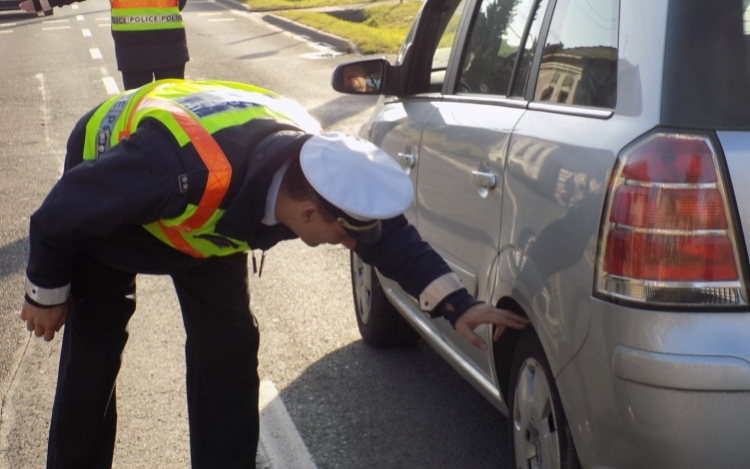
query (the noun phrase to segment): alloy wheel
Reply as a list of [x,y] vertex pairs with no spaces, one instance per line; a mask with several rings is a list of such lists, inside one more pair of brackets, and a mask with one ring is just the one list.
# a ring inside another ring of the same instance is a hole
[[513,437],[517,469],[560,469],[560,445],[557,421],[550,387],[542,367],[534,358],[528,358],[522,365],[518,375],[515,393],[513,411]]

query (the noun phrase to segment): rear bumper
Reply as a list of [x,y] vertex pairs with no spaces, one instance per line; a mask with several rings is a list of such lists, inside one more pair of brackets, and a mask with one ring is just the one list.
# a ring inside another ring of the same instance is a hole
[[595,301],[588,337],[577,355],[557,376],[557,383],[582,465],[587,468],[691,469],[750,467],[750,447],[746,443],[750,428],[750,313],[703,313],[657,312],[627,308]]
[[740,358],[728,356],[710,356],[671,354],[651,352],[618,345],[614,350],[613,365],[614,375],[618,378],[636,383],[657,387],[691,391],[741,391],[750,392],[750,362]]

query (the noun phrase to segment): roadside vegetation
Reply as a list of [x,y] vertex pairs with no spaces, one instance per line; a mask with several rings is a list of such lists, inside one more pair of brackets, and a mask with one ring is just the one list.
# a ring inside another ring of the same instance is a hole
[[381,1],[388,1],[386,0],[299,0],[245,0],[245,3],[249,5],[253,11],[265,11],[286,10],[303,9],[328,7],[353,4],[366,3],[372,4]]
[[[319,2],[329,6],[347,3],[352,3],[345,0],[249,0],[253,11],[273,5],[283,9],[273,11],[274,14],[349,40],[355,43],[362,54],[391,54],[396,52],[403,41],[414,18],[422,4],[422,1],[406,1],[402,3],[392,3],[370,6],[362,9],[322,12],[301,11],[294,8],[312,8],[311,4]],[[285,10],[283,4],[305,5]]]

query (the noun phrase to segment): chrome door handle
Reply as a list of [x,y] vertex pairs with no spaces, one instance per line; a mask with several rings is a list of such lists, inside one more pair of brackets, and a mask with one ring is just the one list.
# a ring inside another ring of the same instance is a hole
[[492,173],[480,171],[472,171],[471,176],[472,183],[476,186],[482,188],[492,189],[496,187],[497,181],[497,176]]
[[397,155],[398,155],[398,160],[404,165],[408,168],[413,168],[415,165],[416,161],[416,157],[414,154],[410,153],[399,152]]

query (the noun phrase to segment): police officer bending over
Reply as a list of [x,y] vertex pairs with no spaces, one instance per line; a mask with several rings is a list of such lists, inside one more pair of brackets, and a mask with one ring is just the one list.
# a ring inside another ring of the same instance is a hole
[[297,104],[261,88],[231,82],[164,80],[113,97],[80,119],[68,142],[65,173],[31,218],[25,301],[21,314],[29,329],[49,342],[65,323],[57,387],[49,434],[48,467],[111,468],[116,428],[115,383],[127,337],[126,326],[135,309],[136,273],[171,275],[180,302],[186,330],[187,386],[192,466],[196,468],[254,468],[258,438],[258,331],[249,308],[247,250],[270,248],[282,240],[299,238],[308,245],[343,244],[403,287],[436,315],[445,316],[466,339],[482,349],[487,346],[472,330],[481,324],[497,325],[496,341],[506,327],[524,328],[528,320],[477,301],[465,291],[442,259],[426,244],[402,214],[412,202],[413,191],[409,178],[387,154],[369,142],[339,133],[321,133],[317,123]]

